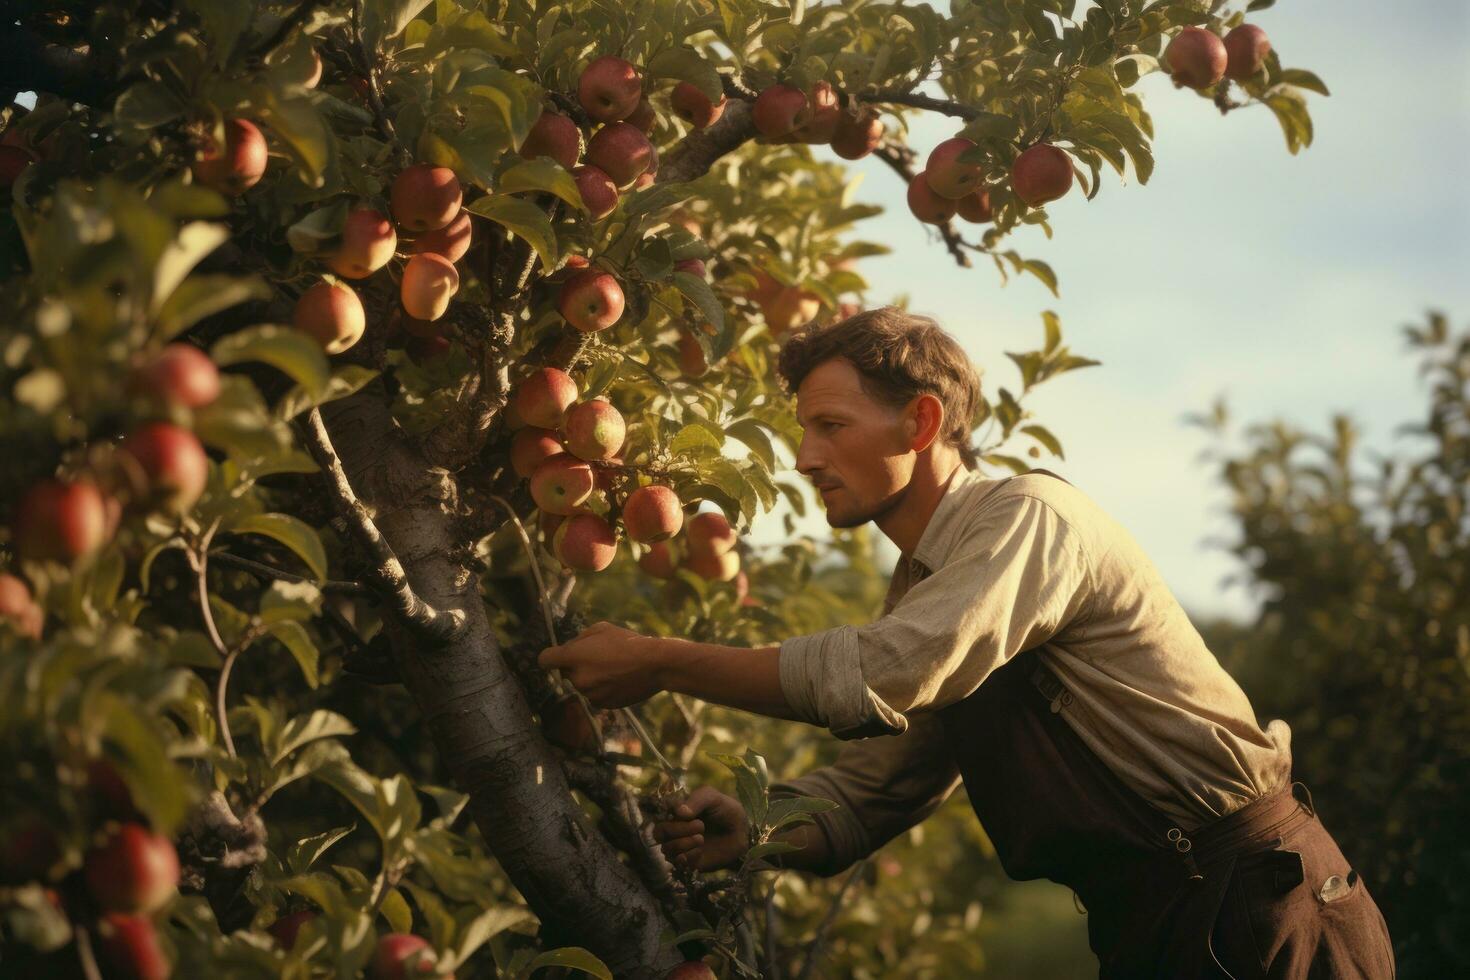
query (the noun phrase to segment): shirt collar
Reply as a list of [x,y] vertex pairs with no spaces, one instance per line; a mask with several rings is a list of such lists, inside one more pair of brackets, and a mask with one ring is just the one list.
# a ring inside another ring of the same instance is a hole
[[923,532],[909,561],[923,566],[930,574],[945,563],[960,524],[967,509],[964,505],[975,489],[1000,482],[999,480],[987,479],[976,470],[971,470],[961,466],[952,475],[938,504]]

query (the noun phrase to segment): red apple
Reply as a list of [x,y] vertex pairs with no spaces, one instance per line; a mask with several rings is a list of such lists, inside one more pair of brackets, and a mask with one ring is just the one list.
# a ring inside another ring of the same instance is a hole
[[666,975],[665,980],[717,980],[716,975],[709,966],[700,961],[687,961],[678,965]]
[[563,416],[567,450],[577,457],[586,460],[607,460],[616,455],[623,445],[626,433],[626,424],[620,412],[605,399],[597,398],[575,405]]
[[110,911],[145,914],[160,908],[174,895],[179,879],[179,862],[174,846],[167,838],[153,833],[138,823],[128,823],[117,827],[102,842],[89,851],[84,862],[84,873],[89,892],[101,907]]
[[635,126],[627,122],[615,122],[602,127],[589,141],[586,157],[588,164],[598,168],[608,175],[617,186],[622,187],[632,183],[649,168],[653,152],[652,145],[644,134]]
[[678,533],[684,524],[682,507],[679,497],[671,488],[660,485],[650,485],[638,489],[629,495],[622,512],[622,522],[631,540],[643,543],[653,543],[663,541]]
[[961,218],[974,223],[984,223],[993,220],[993,214],[988,189],[981,188],[957,200],[957,213]]
[[822,144],[830,142],[834,137],[842,116],[836,91],[827,81],[818,81],[814,85],[808,97],[810,112],[809,118],[793,135],[802,142],[813,144]]
[[672,578],[675,572],[675,564],[670,546],[666,541],[659,541],[650,544],[648,550],[638,560],[639,567],[647,574],[654,578],[667,579]]
[[569,515],[575,513],[591,494],[595,485],[595,480],[591,467],[585,462],[565,453],[560,453],[542,462],[531,475],[529,487],[532,498],[541,510],[553,514]]
[[740,570],[739,553],[733,550],[713,554],[691,551],[685,556],[684,566],[701,577],[711,581],[720,581],[727,582],[735,579]]
[[576,163],[581,147],[580,131],[575,122],[565,115],[544,109],[531,128],[519,151],[520,155],[527,159],[534,159],[540,156],[548,156],[569,171]]
[[207,354],[191,344],[176,342],[167,345],[151,359],[136,370],[132,380],[134,390],[150,395],[167,404],[193,409],[204,407],[216,399],[220,390],[219,371]]
[[132,431],[123,442],[121,449],[135,460],[147,479],[151,496],[161,508],[180,512],[189,510],[202,494],[208,480],[209,464],[202,445],[193,432],[168,422],[158,421],[147,423]]
[[384,266],[393,256],[397,246],[397,235],[390,221],[379,211],[369,208],[358,208],[349,212],[344,222],[339,246],[333,254],[326,259],[326,264],[339,276],[350,279],[366,278]]
[[957,137],[941,142],[930,152],[924,172],[929,189],[941,197],[956,200],[970,194],[981,186],[983,176],[979,164],[961,162],[958,157],[975,148],[975,144],[967,139]]
[[707,373],[709,367],[703,350],[691,332],[681,329],[677,344],[677,361],[681,375],[692,379],[700,377]]
[[644,134],[650,134],[658,121],[655,112],[650,102],[644,96],[639,102],[634,111],[626,117],[624,121],[634,126]]
[[615,529],[599,516],[588,513],[580,513],[567,517],[557,528],[553,536],[552,553],[567,567],[577,571],[601,571],[611,564],[617,552],[617,539]]
[[1228,32],[1223,41],[1227,56],[1226,76],[1237,81],[1244,81],[1260,71],[1271,49],[1270,41],[1262,28],[1249,24],[1242,24]]
[[106,542],[106,507],[104,496],[95,483],[85,479],[72,482],[50,479],[38,482],[28,490],[16,507],[12,539],[19,554],[29,559],[48,559],[69,562],[94,552]]
[[97,925],[97,946],[98,959],[105,968],[103,976],[123,980],[166,980],[171,974],[172,968],[162,950],[154,924],[149,918],[112,912],[102,916]]
[[1211,31],[1197,27],[1184,27],[1169,43],[1165,49],[1163,59],[1176,85],[1201,89],[1213,86],[1224,77],[1228,62],[1228,55],[1222,40]]
[[768,326],[773,334],[778,335],[783,332],[805,324],[815,318],[820,310],[821,304],[819,297],[796,286],[779,287],[773,298],[762,304],[762,310]]
[[599,748],[596,733],[586,710],[575,696],[568,694],[559,698],[542,711],[542,727],[549,741],[571,754],[594,755]]
[[671,106],[676,115],[688,122],[697,130],[706,128],[714,124],[722,115],[727,103],[726,97],[722,94],[717,104],[713,103],[703,91],[688,81],[680,81],[674,88],[670,97]]
[[130,788],[115,766],[106,758],[98,757],[90,760],[86,767],[86,790],[92,803],[94,815],[107,819],[123,822],[138,822],[144,819],[135,802]]
[[454,172],[448,168],[423,163],[410,166],[398,174],[391,187],[390,200],[393,217],[400,226],[415,232],[432,231],[446,226],[460,213],[462,202],[462,189]]
[[752,112],[752,119],[757,130],[765,137],[773,139],[787,136],[810,119],[811,111],[807,96],[800,89],[784,84],[777,84],[764,89],[756,99]]
[[528,479],[538,466],[547,459],[565,451],[555,431],[544,428],[529,426],[517,431],[511,440],[510,457],[512,468],[517,475]]
[[675,271],[682,271],[701,278],[706,278],[706,269],[703,260],[696,258],[690,258],[677,261],[674,264]]
[[260,181],[267,167],[268,149],[264,137],[254,124],[245,119],[232,119],[225,122],[225,144],[223,150],[217,145],[211,145],[194,163],[192,169],[197,182],[227,196],[238,196]]
[[642,96],[641,80],[635,67],[623,59],[613,56],[601,56],[589,63],[578,79],[578,99],[590,118],[598,122],[610,122],[625,119],[635,111]]
[[1062,197],[1070,190],[1074,178],[1070,158],[1063,150],[1048,144],[1036,144],[1024,151],[1016,158],[1011,171],[1012,191],[1026,204],[1035,207]]
[[8,573],[0,573],[0,620],[8,621],[17,632],[38,640],[43,620],[43,614],[35,602],[30,590],[26,583],[17,577]]
[[616,278],[601,269],[589,268],[573,274],[560,288],[558,299],[558,309],[563,318],[578,330],[589,333],[606,329],[618,321],[624,310],[624,294]]
[[416,237],[408,248],[412,254],[428,253],[436,253],[451,263],[458,262],[472,245],[472,224],[469,212],[461,211],[459,215],[448,225],[443,228],[425,233]]
[[921,222],[937,224],[943,224],[953,217],[957,209],[955,201],[941,196],[934,192],[928,182],[926,173],[920,171],[909,183],[907,194],[907,203],[912,214]]
[[561,427],[566,410],[577,401],[579,393],[575,380],[565,372],[555,368],[545,367],[535,370],[518,386],[513,397],[517,414],[528,425],[546,429],[557,429]]
[[280,949],[289,950],[293,949],[300,930],[304,924],[318,917],[318,912],[308,909],[303,909],[294,912],[288,913],[276,919],[266,930],[275,940]]
[[713,555],[726,553],[735,547],[737,537],[736,532],[722,513],[710,511],[697,514],[688,520],[685,534],[688,550],[693,554]]
[[574,169],[572,173],[583,201],[591,218],[598,221],[612,212],[616,207],[619,196],[617,188],[611,178],[599,168],[592,166],[581,166]]
[[405,312],[411,317],[422,320],[436,320],[446,312],[450,302],[459,289],[459,274],[453,263],[438,253],[425,252],[412,256],[404,266],[400,289],[400,297]]
[[9,191],[25,169],[35,162],[37,158],[33,153],[22,147],[11,145],[0,145],[0,189]]
[[318,342],[327,354],[337,354],[350,348],[360,340],[366,328],[365,312],[356,291],[343,284],[324,281],[315,284],[302,293],[295,305],[293,313],[293,326]]
[[428,941],[416,935],[401,933],[390,933],[379,938],[365,973],[372,980],[408,980],[413,975],[425,975],[431,973],[438,957]]
[[869,109],[856,118],[846,112],[840,114],[830,146],[838,156],[848,160],[857,160],[871,153],[881,142],[885,127],[876,111]]

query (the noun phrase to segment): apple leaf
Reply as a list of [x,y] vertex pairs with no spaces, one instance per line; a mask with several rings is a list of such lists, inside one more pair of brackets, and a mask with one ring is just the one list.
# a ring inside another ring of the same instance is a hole
[[514,165],[500,177],[496,189],[501,193],[508,194],[535,191],[551,193],[565,201],[570,205],[585,211],[585,205],[575,180],[568,171],[559,164],[547,157],[541,157]]
[[706,322],[716,328],[716,335],[710,344],[709,363],[713,363],[727,354],[733,345],[733,333],[725,317],[723,308],[707,281],[703,278],[684,271],[674,271],[673,276],[674,283],[681,293],[695,305]]
[[264,513],[248,516],[238,522],[233,522],[221,529],[236,534],[254,533],[272,538],[293,551],[308,567],[319,583],[326,579],[327,561],[325,550],[315,529],[298,518],[283,513]]
[[602,980],[613,980],[612,974],[603,962],[588,950],[580,947],[565,947],[540,954],[530,961],[518,976],[518,980],[531,977],[539,970],[549,967],[559,967],[577,970]]
[[325,355],[317,342],[304,334],[288,327],[272,324],[262,324],[227,335],[215,343],[210,353],[216,364],[222,367],[250,361],[264,362],[284,372],[315,397],[320,397],[326,389],[330,376],[330,369]]
[[271,289],[263,280],[255,276],[239,276],[219,274],[203,274],[190,277],[180,284],[163,303],[157,314],[159,331],[164,340],[176,336],[204,318],[249,300],[264,300],[271,297]]
[[480,198],[466,207],[473,214],[491,219],[527,241],[537,252],[545,268],[555,268],[557,254],[555,232],[546,213],[534,204],[525,200],[501,194],[491,194]]
[[678,47],[666,49],[653,56],[646,65],[647,74],[656,78],[670,78],[688,82],[698,88],[712,102],[719,102],[723,95],[723,85],[719,73],[712,64],[691,48]]

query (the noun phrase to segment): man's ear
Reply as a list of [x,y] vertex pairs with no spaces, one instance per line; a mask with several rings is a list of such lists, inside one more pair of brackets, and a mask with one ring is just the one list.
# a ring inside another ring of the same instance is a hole
[[912,452],[921,453],[931,446],[942,430],[944,421],[944,410],[942,402],[933,394],[923,393],[915,397],[905,420],[909,428]]

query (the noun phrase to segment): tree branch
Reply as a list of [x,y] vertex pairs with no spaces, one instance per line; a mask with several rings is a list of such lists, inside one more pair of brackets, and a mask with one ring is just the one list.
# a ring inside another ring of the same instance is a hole
[[354,594],[362,594],[372,591],[361,582],[329,580],[319,584],[308,577],[285,571],[269,565],[226,552],[210,552],[209,559],[219,564],[251,572],[259,576],[293,583],[308,582],[315,585],[323,592],[340,592]]
[[741,100],[731,100],[719,121],[707,129],[692,132],[672,148],[654,180],[658,183],[681,182],[695,179],[707,173],[714,162],[756,136],[750,104]]
[[[879,145],[872,154],[885,162],[907,183],[914,179],[915,173],[913,166],[915,159],[913,151],[907,147],[887,141]],[[959,266],[966,268],[972,267],[969,257],[965,253],[966,244],[950,222],[946,221],[935,226],[948,250]]]
[[328,488],[358,541],[375,563],[372,572],[381,591],[392,601],[394,610],[414,632],[439,643],[448,643],[458,638],[465,628],[466,616],[459,610],[436,610],[421,600],[413,590],[395,553],[376,526],[367,508],[356,496],[333,446],[319,410],[313,407],[308,415],[305,435],[308,448],[327,477]]
[[883,103],[901,105],[932,111],[966,120],[970,120],[979,116],[983,111],[975,107],[943,99],[935,98],[915,93],[889,89],[881,89],[874,92],[858,94],[862,102],[869,103]]

